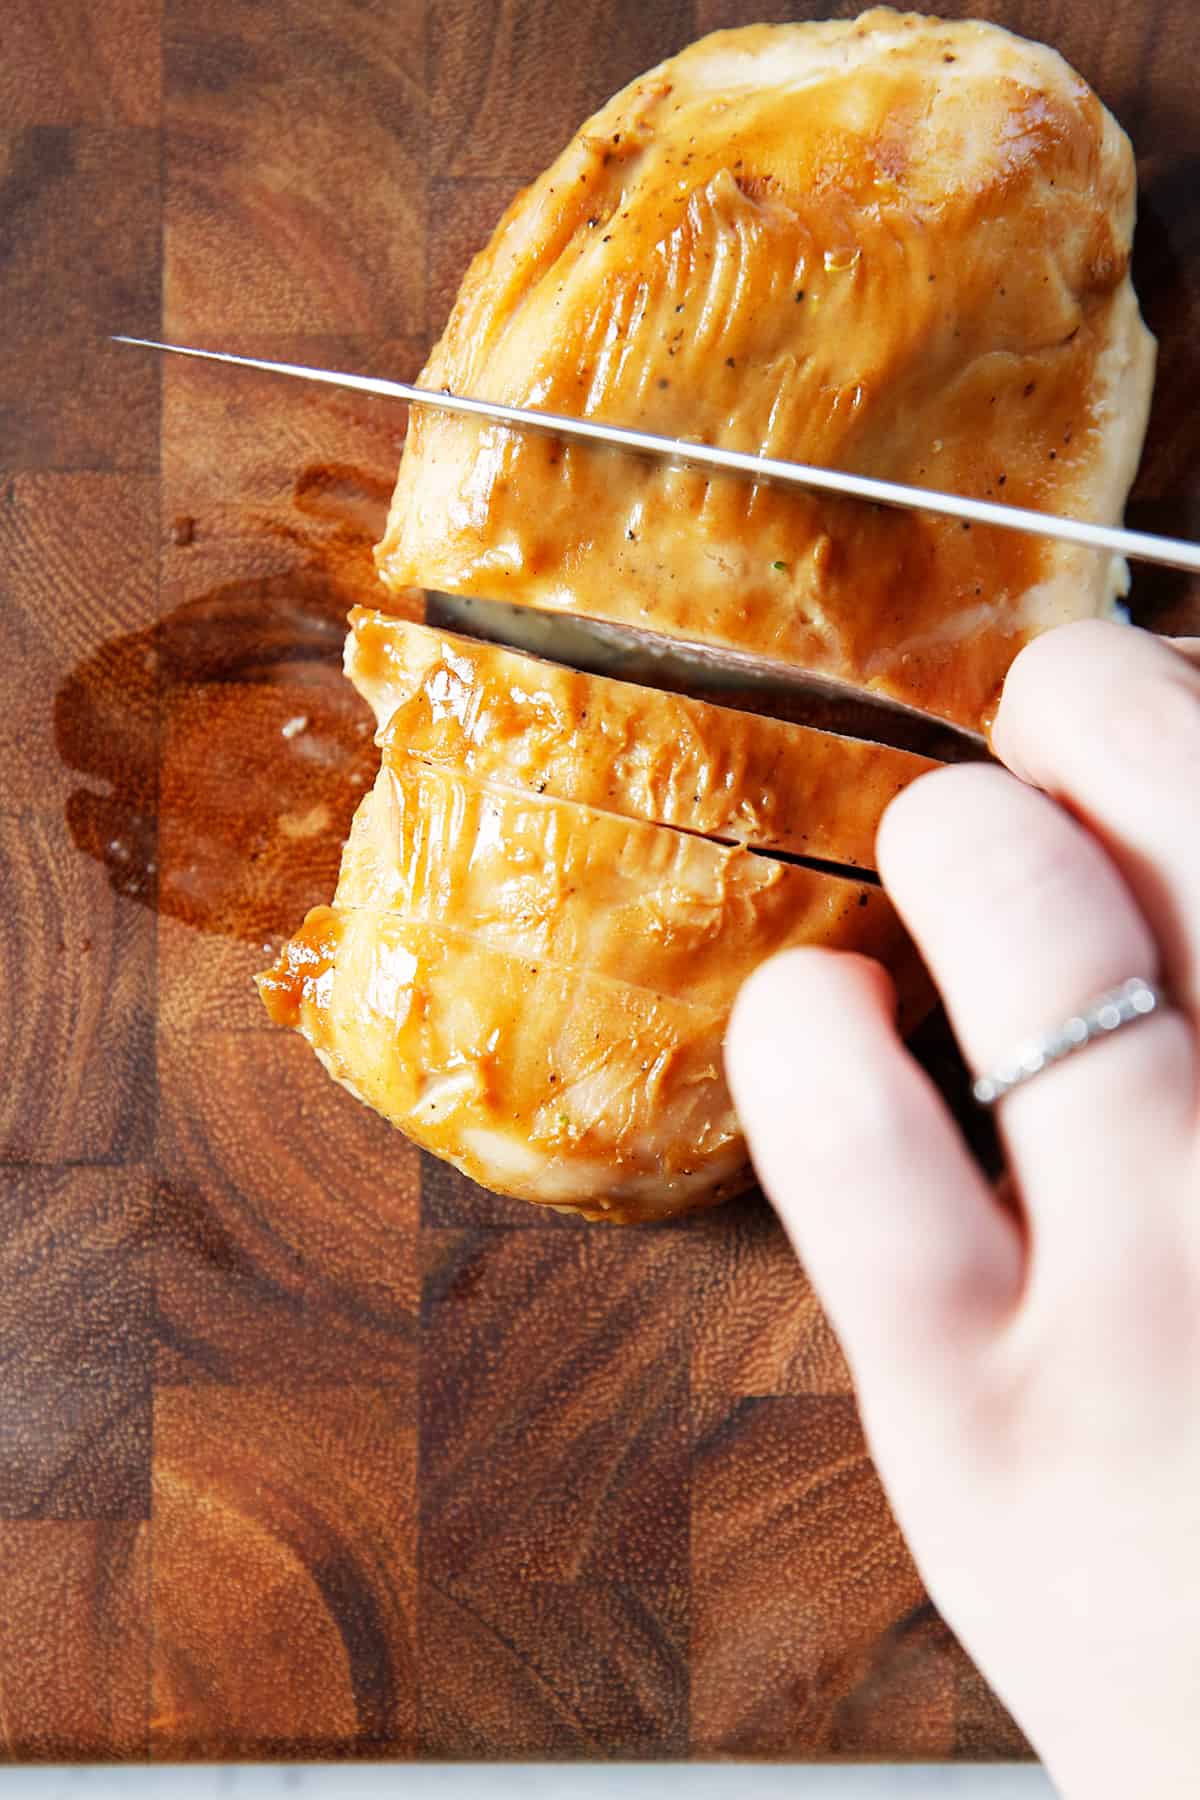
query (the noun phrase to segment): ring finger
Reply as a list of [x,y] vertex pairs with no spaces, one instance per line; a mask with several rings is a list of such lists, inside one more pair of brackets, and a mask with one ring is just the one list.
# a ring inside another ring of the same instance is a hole
[[[959,766],[925,777],[892,803],[879,834],[879,865],[884,881],[931,968],[968,1061],[981,1073],[1009,1061],[1021,1042],[1055,1028],[1102,992],[1137,974],[1155,981],[1160,957],[1153,935],[1113,862],[1092,836],[1049,798],[995,767]],[[1086,1237],[1107,1254],[1119,1250],[1135,1227],[1144,1186],[1144,1146],[1185,1143],[1194,1095],[1191,1031],[1183,1016],[1166,1009],[1040,1074],[1000,1102],[998,1122],[1019,1189],[1035,1199],[1034,1235],[1064,1227],[1075,1253]]]

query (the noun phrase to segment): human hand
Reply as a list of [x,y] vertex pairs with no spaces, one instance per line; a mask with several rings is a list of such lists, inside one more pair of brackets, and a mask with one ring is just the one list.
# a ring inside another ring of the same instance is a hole
[[1172,1004],[1042,1073],[1000,1101],[997,1116],[1015,1208],[987,1185],[938,1093],[896,1036],[888,978],[874,963],[815,950],[792,951],[764,966],[741,991],[727,1042],[728,1075],[758,1170],[829,1313],[849,1359],[876,1464],[932,1597],[1023,1726],[1064,1794],[1092,1799],[1200,1794],[1200,933],[1200,642],[1176,647],[1125,627],[1088,622],[1039,637],[1012,665],[992,740],[1007,769],[965,764],[921,778],[891,805],[879,833],[880,873],[936,979],[967,1059],[981,1072],[1131,975],[1162,983]]

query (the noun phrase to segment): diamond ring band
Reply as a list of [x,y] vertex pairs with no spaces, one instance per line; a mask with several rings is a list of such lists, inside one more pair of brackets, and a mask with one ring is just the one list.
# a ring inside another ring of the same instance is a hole
[[1020,1046],[1011,1059],[974,1080],[973,1097],[982,1107],[991,1107],[1007,1094],[1088,1045],[1152,1015],[1164,1005],[1162,990],[1141,977],[1134,977],[1096,997],[1054,1029]]

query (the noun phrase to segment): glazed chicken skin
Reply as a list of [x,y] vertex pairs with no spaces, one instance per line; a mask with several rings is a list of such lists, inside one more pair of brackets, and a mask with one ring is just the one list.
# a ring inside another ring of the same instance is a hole
[[[380,712],[381,770],[354,819],[332,907],[316,908],[258,985],[274,1019],[301,1030],[334,1077],[417,1141],[495,1191],[617,1222],[651,1219],[719,1200],[749,1181],[746,1153],[722,1074],[722,1038],[738,985],[767,953],[809,942],[872,954],[892,969],[906,1023],[928,1007],[928,982],[889,902],[877,887],[674,828],[655,817],[678,803],[668,736],[687,723],[677,763],[718,825],[772,818],[759,776],[769,767],[794,797],[809,748],[825,756],[824,783],[840,756],[848,773],[876,766],[876,785],[846,804],[851,839],[865,839],[890,794],[925,767],[922,759],[745,715],[726,733],[722,709],[553,666],[368,613],[355,614],[346,667]],[[837,818],[821,827],[832,842]]]
[[[1128,275],[1136,179],[1129,141],[1093,93],[1057,54],[990,25],[876,11],[856,21],[749,27],[706,37],[623,90],[584,126],[553,166],[514,202],[469,271],[423,384],[1106,522],[1119,522],[1145,431],[1154,355]],[[1120,560],[1010,532],[747,483],[415,409],[385,536],[377,554],[383,580],[570,612],[696,644],[725,659],[749,656],[921,709],[977,733],[986,727],[1009,663],[1030,635],[1072,617],[1110,612],[1128,577]]]
[[288,945],[275,968],[258,981],[272,1018],[302,1031],[332,1076],[420,1144],[493,1191],[616,1223],[647,1221],[719,1201],[748,1183],[745,1147],[720,1069],[721,1018],[713,1012],[572,969],[525,962],[473,937],[407,921],[391,913],[318,907]]
[[[707,37],[615,96],[508,212],[466,279],[423,384],[1105,521],[1119,520],[1144,432],[1154,355],[1128,276],[1135,173],[1128,141],[1088,87],[1052,52],[989,26],[874,11],[856,22],[753,27]],[[904,1028],[930,1005],[930,983],[884,892],[866,879],[879,818],[892,796],[931,765],[919,756],[597,676],[359,608],[344,667],[376,714],[382,766],[353,823],[332,904],[314,910],[258,985],[272,1017],[301,1031],[333,1076],[417,1142],[496,1192],[620,1223],[659,1218],[735,1193],[751,1176],[723,1073],[722,1042],[737,988],[762,958],[791,945],[817,945],[872,955],[893,973]],[[583,617],[742,672],[748,660],[920,710],[976,735],[985,729],[1009,664],[1029,636],[1067,618],[1110,611],[1127,578],[1122,562],[1042,540],[697,472],[414,409],[379,564],[385,593],[427,588]]]
[[916,776],[936,766],[930,759],[889,746],[821,731],[551,664],[493,645],[356,607],[346,642],[345,671],[376,715],[385,762],[407,757],[529,794],[541,794],[755,848],[872,869],[876,828],[887,804]]
[[467,933],[529,963],[581,970],[664,996],[728,1013],[741,983],[766,956],[798,942],[867,942],[873,935],[874,913],[888,911],[875,888],[683,833],[540,796],[520,795],[415,763],[386,764],[356,815],[333,903],[338,909],[389,912],[405,920]]

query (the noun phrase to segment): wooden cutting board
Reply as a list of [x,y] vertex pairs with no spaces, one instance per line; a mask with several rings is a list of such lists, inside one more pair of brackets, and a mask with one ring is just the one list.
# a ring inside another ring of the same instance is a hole
[[[393,406],[111,348],[114,329],[408,377],[417,371],[466,263],[510,197],[617,86],[709,27],[821,10],[760,0],[280,0],[8,0],[0,75],[0,845],[0,1742],[7,1757],[984,1757],[1021,1755],[1022,1739],[928,1604],[867,1460],[843,1360],[765,1205],[755,1197],[693,1223],[636,1232],[591,1228],[491,1197],[416,1152],[328,1081],[301,1042],[269,1029],[249,982],[283,934],[332,887],[341,836],[374,761],[365,713],[337,672],[343,616],[372,590],[372,562],[405,422]],[[1158,397],[1131,522],[1199,537],[1200,12],[1187,0],[1012,0],[984,10],[1059,46],[1116,110],[1142,153],[1137,287],[1162,347]],[[1200,604],[1180,577],[1138,574],[1138,617],[1168,629],[1200,628]]]

